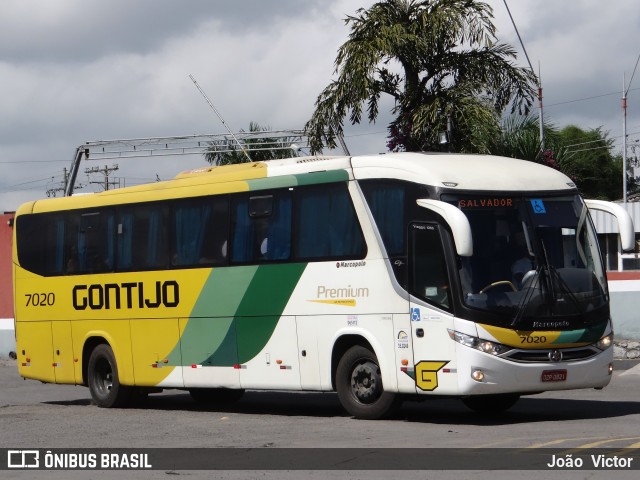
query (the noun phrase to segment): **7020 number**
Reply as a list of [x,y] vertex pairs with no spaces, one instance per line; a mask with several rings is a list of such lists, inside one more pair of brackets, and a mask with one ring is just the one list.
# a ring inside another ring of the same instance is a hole
[[546,343],[547,341],[547,337],[545,336],[520,336],[521,342],[522,344],[526,343],[531,344]]
[[35,293],[31,294],[29,293],[25,294],[26,299],[26,306],[50,306],[54,305],[55,301],[55,294],[51,292],[52,293]]

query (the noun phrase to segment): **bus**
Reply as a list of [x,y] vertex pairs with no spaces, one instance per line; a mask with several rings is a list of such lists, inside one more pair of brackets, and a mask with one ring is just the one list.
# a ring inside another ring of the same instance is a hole
[[196,169],[179,174],[172,180],[90,194],[38,200],[23,204],[16,213],[14,247],[15,320],[19,375],[44,382],[88,386],[93,403],[100,407],[123,407],[164,389],[186,389],[197,402],[229,402],[238,400],[246,389],[335,392],[348,415],[373,420],[391,415],[403,399],[427,396],[456,397],[477,412],[499,412],[510,408],[521,396],[546,391],[605,387],[612,378],[613,332],[605,271],[588,209],[605,210],[618,218],[622,247],[629,250],[635,245],[632,221],[624,209],[612,203],[582,199],[573,181],[558,171],[533,162],[483,155],[396,153],[372,156],[303,157]]

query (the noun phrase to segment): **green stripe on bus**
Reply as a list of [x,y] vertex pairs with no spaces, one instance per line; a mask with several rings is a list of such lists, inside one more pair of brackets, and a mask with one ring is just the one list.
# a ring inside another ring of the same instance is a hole
[[603,335],[608,323],[605,321],[593,326],[578,330],[566,331],[561,332],[559,336],[554,343],[562,344],[573,343],[596,343]]
[[264,265],[259,267],[236,313],[236,324],[238,343],[238,355],[239,363],[244,363],[255,357],[264,347],[270,338],[307,264],[303,263],[294,263],[290,264]]
[[272,334],[306,266],[304,263],[269,265],[213,269],[203,288],[181,337],[180,343],[173,351],[169,357],[171,361],[177,360],[181,354],[181,365],[230,366],[251,360],[265,346]]
[[170,354],[169,359],[183,365],[204,364],[208,361],[215,362],[208,365],[229,366],[237,363],[234,316],[258,268],[257,266],[246,266],[230,268],[214,268],[207,279],[193,308],[179,343]]
[[281,176],[247,180],[250,191],[277,188],[296,187],[294,186],[332,183],[348,181],[349,177],[346,170],[338,170],[334,171],[314,172],[311,173]]

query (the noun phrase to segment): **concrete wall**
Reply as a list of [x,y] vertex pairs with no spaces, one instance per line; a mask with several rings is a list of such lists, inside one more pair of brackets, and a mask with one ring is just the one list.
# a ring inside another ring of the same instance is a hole
[[628,272],[609,272],[607,273],[611,299],[611,315],[613,322],[615,335],[616,339],[640,340],[640,314],[638,301],[640,300],[640,271],[630,271]]

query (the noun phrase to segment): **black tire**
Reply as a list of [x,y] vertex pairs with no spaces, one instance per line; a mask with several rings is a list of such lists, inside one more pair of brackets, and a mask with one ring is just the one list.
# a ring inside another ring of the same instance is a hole
[[87,369],[89,390],[94,403],[98,406],[104,408],[121,407],[126,405],[130,399],[131,395],[131,388],[120,384],[119,379],[117,365],[112,349],[108,344],[100,344],[95,347],[90,356]]
[[245,390],[241,389],[215,388],[196,388],[188,390],[193,400],[199,403],[224,404],[229,404],[234,403],[240,400],[244,394]]
[[489,395],[480,395],[464,397],[462,399],[463,402],[467,407],[476,412],[486,414],[496,414],[501,413],[509,409],[519,400],[520,396],[519,394],[493,394]]
[[375,354],[367,348],[357,345],[347,350],[340,360],[337,367],[335,384],[340,402],[347,412],[358,419],[378,419],[388,417],[400,406],[401,397],[393,393],[384,391],[380,369]]

